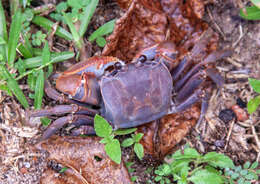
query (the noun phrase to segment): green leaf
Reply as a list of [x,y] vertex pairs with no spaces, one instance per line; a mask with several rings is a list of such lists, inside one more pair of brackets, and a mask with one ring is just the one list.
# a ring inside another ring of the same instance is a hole
[[68,168],[67,167],[63,167],[59,172],[60,173],[64,173]]
[[44,93],[44,73],[42,69],[39,72],[39,74],[36,81],[35,91],[34,104],[34,108],[37,109],[41,109],[43,95]]
[[256,160],[255,163],[254,161],[250,167],[250,169],[256,169],[258,166],[258,162]]
[[251,0],[252,3],[259,8],[260,8],[260,0]]
[[138,129],[136,128],[131,128],[127,129],[119,129],[114,131],[114,134],[117,135],[125,135],[130,134],[136,131]]
[[59,3],[56,7],[56,11],[60,13],[63,11],[66,11],[68,7],[67,3],[66,2],[63,2]]
[[91,42],[98,38],[113,32],[115,24],[115,20],[116,19],[112,20],[106,23],[100,27],[89,36],[88,40]]
[[124,140],[121,145],[123,147],[128,147],[134,144],[134,140],[132,138],[128,138]]
[[[112,160],[118,164],[120,164],[121,160],[121,150],[119,141],[116,139],[112,139],[114,140],[110,142],[105,145],[105,150],[107,154],[111,159]],[[96,119],[96,116],[95,117]]]
[[3,38],[3,37],[0,36],[0,45],[6,44],[6,42]]
[[[2,6],[2,1],[0,1],[0,37],[1,37],[6,41],[8,40],[8,36],[6,27],[6,23],[5,14],[4,10]],[[0,45],[0,52],[3,58],[3,60],[7,60],[6,45]]]
[[80,36],[76,29],[76,28],[73,23],[71,19],[66,13],[62,12],[62,14],[66,22],[69,27],[73,37],[74,42],[75,42],[78,48],[81,48],[82,44],[80,38]]
[[30,51],[25,45],[20,43],[17,48],[20,54],[25,58],[29,58],[33,57],[33,55]]
[[96,134],[100,137],[108,137],[112,132],[112,127],[103,117],[99,115],[95,115],[94,122],[94,127]]
[[254,113],[257,109],[260,104],[260,95],[256,97],[252,99],[251,98],[247,104],[247,109],[249,113],[250,114]]
[[0,74],[2,74],[7,80],[7,85],[8,87],[16,97],[21,104],[22,104],[24,108],[28,108],[29,106],[28,102],[22,91],[19,86],[15,79],[14,79],[7,69],[2,65],[0,65]]
[[50,60],[50,55],[51,57],[50,53],[49,46],[47,41],[45,41],[45,45],[43,49],[42,56],[42,64],[47,64]]
[[80,37],[84,37],[83,36],[85,33],[87,29],[89,23],[99,2],[99,0],[91,0],[90,4],[87,4],[89,5],[85,7],[83,11],[83,15],[80,20],[81,24],[80,26],[79,33]]
[[140,141],[144,134],[142,133],[138,133],[134,135],[133,138],[134,142],[138,143]]
[[42,117],[41,119],[40,117],[40,120],[43,126],[45,127],[49,126],[50,122],[51,124],[51,119],[50,119],[46,117]]
[[[54,23],[46,18],[41,16],[35,16],[32,21],[35,24],[48,30],[48,31],[52,31],[52,27],[54,26]],[[70,41],[74,39],[73,38],[71,34],[67,31],[59,26],[58,26],[56,30],[55,35],[56,35],[60,37]]]
[[175,160],[180,159],[184,159],[189,158],[187,159],[192,158],[199,158],[200,156],[200,155],[195,149],[191,148],[185,148],[184,150],[184,154],[181,153],[181,150],[176,151],[172,156],[172,158],[177,159]]
[[104,47],[106,45],[106,41],[105,38],[101,37],[97,37],[96,42],[97,43],[99,47]]
[[8,45],[8,65],[11,67],[13,67],[16,55],[16,47],[17,49],[20,33],[22,29],[22,17],[23,15],[20,10],[16,12],[12,19],[12,23],[11,23],[9,36]]
[[250,6],[252,7],[247,7],[245,8],[246,10],[247,15],[246,15],[241,8],[240,12],[240,16],[245,19],[250,20],[259,20],[260,18],[260,12],[259,8],[258,8],[255,6]]
[[134,146],[134,151],[139,159],[140,159],[141,161],[144,156],[144,150],[142,144],[138,143],[135,143]]
[[[260,80],[259,80],[252,78],[247,79],[249,80],[249,83],[255,92],[260,93]],[[260,12],[260,9],[259,10]]]
[[244,165],[243,166],[244,169],[248,169],[251,164],[249,161],[246,161]]
[[224,183],[224,180],[222,176],[215,173],[209,171],[205,169],[200,169],[202,170],[199,170],[192,175],[192,176],[187,179],[195,184],[220,184]]
[[225,168],[230,167],[228,168],[234,167],[233,161],[227,156],[223,155],[225,154],[221,154],[214,152],[210,152],[208,153],[202,157],[202,161],[207,163],[214,167],[218,167]]
[[11,91],[8,87],[7,85],[0,85],[0,92],[1,90],[6,92],[9,96],[12,96],[12,92]]

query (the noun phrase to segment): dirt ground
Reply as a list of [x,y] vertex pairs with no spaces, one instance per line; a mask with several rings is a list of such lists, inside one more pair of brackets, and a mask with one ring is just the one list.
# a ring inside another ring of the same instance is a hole
[[[204,153],[211,151],[221,152],[229,155],[236,164],[241,164],[248,160],[252,161],[259,160],[260,154],[260,143],[259,139],[260,131],[259,118],[260,112],[259,110],[248,118],[248,120],[240,121],[235,118],[226,123],[220,119],[220,112],[231,107],[236,104],[243,106],[248,100],[256,95],[249,86],[247,77],[260,78],[260,21],[248,21],[244,20],[239,17],[239,3],[234,0],[215,0],[214,3],[206,6],[206,13],[204,19],[212,29],[220,35],[220,48],[232,48],[234,51],[231,57],[223,60],[217,64],[217,68],[225,78],[225,82],[224,87],[220,90],[215,90],[211,99],[210,104],[205,120],[201,123],[199,127],[193,129],[190,133],[176,148],[180,148],[183,144],[187,143],[196,148],[199,152]],[[36,152],[31,147],[42,131],[38,126],[31,126],[26,124],[24,111],[14,98],[7,96],[2,92],[0,92],[0,108],[1,112],[0,127],[0,184],[37,184],[45,168],[52,163],[47,163],[45,154]],[[131,149],[124,149],[123,158],[126,161],[133,161],[135,170],[131,175],[137,177],[136,183],[144,183],[149,179],[150,174],[146,172],[147,168],[160,164],[148,160],[143,162],[136,159]],[[108,7],[112,8],[106,11],[107,15],[111,14],[111,11],[115,11],[114,16],[119,16],[122,14],[116,6],[115,2],[110,1],[105,4],[100,9]],[[95,20],[98,21],[98,27],[108,20]],[[112,16],[105,16],[109,19],[115,18]],[[96,13],[102,14],[101,10]],[[96,49],[97,54],[101,52]],[[247,108],[242,108],[245,112]],[[245,5],[249,2],[244,2]]]

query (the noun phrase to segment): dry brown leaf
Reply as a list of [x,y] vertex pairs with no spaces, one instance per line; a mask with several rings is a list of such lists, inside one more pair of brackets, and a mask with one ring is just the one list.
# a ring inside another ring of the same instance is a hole
[[138,132],[144,133],[143,139],[139,142],[143,145],[145,152],[146,156],[151,156],[155,158],[159,159],[163,158],[166,154],[170,153],[176,144],[180,142],[187,134],[195,124],[199,118],[200,114],[200,108],[196,105],[182,113],[168,115],[162,118],[157,122],[155,122],[142,126],[138,128]]
[[[127,170],[123,163],[119,165],[110,160],[106,154],[104,150],[104,145],[99,142],[101,138],[95,137],[64,137],[54,136],[40,143],[35,147],[40,150],[46,150],[50,154],[48,158],[50,160],[54,160],[61,164],[65,167],[70,168],[63,174],[55,177],[53,172],[47,170],[45,174],[42,179],[42,183],[46,183],[45,181],[49,181],[47,183],[63,183],[67,184],[71,183],[106,184],[127,184],[131,183],[131,181]],[[96,159],[100,158],[101,160]]]
[[117,22],[113,34],[108,38],[108,42],[103,51],[103,55],[108,55],[115,56],[126,61],[131,61],[133,58],[139,51],[152,45],[167,40],[171,40],[178,46],[182,47],[183,52],[187,52],[196,42],[208,26],[201,19],[204,13],[204,4],[202,0],[192,0],[188,1],[176,0],[132,0],[117,0],[119,5],[124,8],[129,7],[126,13]]

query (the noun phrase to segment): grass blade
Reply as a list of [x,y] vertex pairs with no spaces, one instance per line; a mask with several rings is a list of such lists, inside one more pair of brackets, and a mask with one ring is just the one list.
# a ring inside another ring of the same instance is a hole
[[50,60],[50,56],[51,56],[48,43],[46,40],[45,45],[43,49],[42,58],[42,63],[43,65],[47,64]]
[[[0,37],[2,37],[6,42],[8,39],[8,38],[6,26],[6,22],[5,18],[4,9],[3,9],[1,1],[0,2]],[[0,45],[0,52],[3,56],[4,61],[8,60],[6,58],[6,46],[4,45]]]
[[9,38],[8,43],[8,65],[11,67],[13,67],[16,55],[16,49],[19,39],[20,33],[22,29],[22,13],[19,11],[17,11],[14,16],[13,15],[12,22],[10,28]]
[[[44,28],[49,31],[51,31],[52,27],[54,24],[53,22],[46,18],[41,16],[35,16],[32,20],[33,23],[39,26]],[[58,26],[56,31],[55,34],[60,37],[70,41],[74,39],[73,38],[71,34],[67,31],[59,26]]]
[[[51,58],[50,60],[51,64],[58,62],[64,61],[69,59],[73,58],[75,54],[73,52],[69,52],[67,51],[65,52],[55,53],[51,54]],[[24,60],[25,64],[25,67],[28,68],[33,68],[38,67],[42,65],[42,56],[38,56],[36,57],[35,57],[27,59]]]
[[246,7],[246,11],[247,15],[246,15],[241,8],[240,12],[240,16],[245,19],[250,20],[260,20],[260,9],[255,6],[250,6],[252,7]]
[[116,19],[112,20],[106,23],[100,27],[90,35],[88,39],[89,41],[93,41],[97,38],[108,34],[113,32],[115,24],[115,20]]
[[68,25],[73,37],[73,39],[77,47],[80,49],[82,46],[80,39],[79,33],[77,31],[72,21],[68,15],[64,12],[62,12],[64,18],[67,24]]
[[41,109],[43,95],[44,93],[44,73],[42,68],[39,72],[39,74],[36,81],[35,91],[34,102],[34,108],[37,109]]
[[28,108],[29,106],[28,102],[22,91],[19,86],[17,82],[16,81],[8,71],[5,67],[6,66],[0,65],[0,71],[3,76],[7,79],[7,85],[8,87],[16,97],[21,104],[22,104],[24,108]]
[[80,38],[81,36],[82,38],[87,29],[89,23],[99,2],[99,0],[91,0],[90,4],[85,8],[84,13],[84,14],[80,20],[81,24],[79,31]]

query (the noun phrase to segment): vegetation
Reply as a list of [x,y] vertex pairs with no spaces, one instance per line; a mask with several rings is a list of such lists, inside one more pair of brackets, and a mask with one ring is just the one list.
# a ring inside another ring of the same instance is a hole
[[[256,110],[258,107],[260,103],[260,95],[257,96],[249,101],[247,105],[248,112],[251,114],[256,111]],[[249,83],[255,92],[260,93],[260,80],[255,79],[251,78],[249,78]]]
[[[58,5],[55,12],[49,16],[59,21],[61,21],[68,25],[70,32],[60,26],[55,26],[55,23],[45,17],[38,15],[44,11],[48,11],[48,6],[34,9],[30,7],[30,0],[24,1],[12,1],[11,6],[12,20],[9,31],[7,28],[5,13],[1,1],[0,2],[0,90],[4,91],[10,96],[14,95],[23,106],[25,108],[29,108],[29,103],[17,81],[25,78],[30,90],[29,97],[34,100],[34,109],[40,109],[42,105],[42,100],[44,92],[44,80],[53,72],[53,64],[59,62],[67,60],[75,56],[74,52],[54,52],[50,51],[49,46],[46,40],[48,35],[54,34],[65,40],[73,42],[80,52],[85,45],[83,38],[99,1],[97,0],[85,0],[81,1],[77,0],[69,0]],[[96,41],[99,46],[105,46],[105,41],[104,36],[112,32],[114,27],[115,19],[102,26],[91,34],[88,39],[91,42]],[[36,30],[31,30],[31,24],[33,23],[41,27],[48,32],[44,33],[40,29],[34,33],[32,32]],[[44,43],[44,50],[39,49]],[[77,31],[75,24],[80,25]],[[18,51],[19,55],[15,52]],[[56,27],[54,32],[54,27]]]
[[218,153],[214,152],[210,152],[204,155],[199,154],[196,150],[192,148],[186,147],[183,151],[179,150],[169,157],[170,162],[160,165],[154,172],[155,176],[153,178],[154,181],[150,181],[149,183],[159,182],[161,184],[167,184],[175,182],[179,184],[186,184],[190,183],[199,184],[219,184],[223,183],[230,184],[236,183],[241,184],[248,184],[254,181],[258,181],[258,175],[260,174],[260,170],[256,169],[258,165],[257,161],[252,164],[250,162],[246,162],[243,167],[239,166],[235,166],[232,160],[228,157],[223,154]]
[[245,19],[250,20],[260,20],[260,0],[252,0],[250,1],[254,4],[252,6],[248,6],[243,9],[240,10],[240,16]]
[[[105,144],[105,150],[108,156],[115,162],[119,164],[120,164],[121,160],[121,150],[120,143],[118,139],[115,139],[115,136],[120,135],[125,135],[130,134],[136,131],[136,128],[126,129],[113,130],[111,125],[102,117],[98,115],[96,115],[94,119],[94,125],[95,131],[97,135],[98,136],[103,138],[100,142],[104,144]],[[134,150],[139,159],[143,159],[142,158],[144,154],[143,149],[143,147],[139,142],[143,135],[143,134],[140,133],[136,135],[132,134],[132,138],[129,138],[123,141],[122,146],[126,147],[130,146],[134,144]]]

